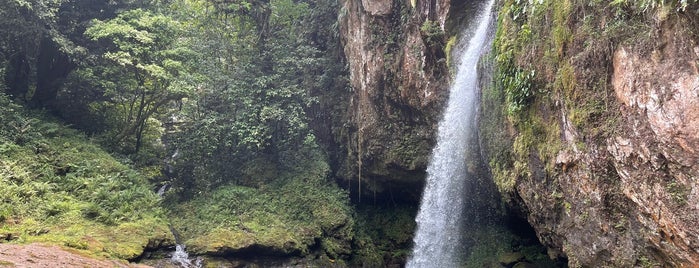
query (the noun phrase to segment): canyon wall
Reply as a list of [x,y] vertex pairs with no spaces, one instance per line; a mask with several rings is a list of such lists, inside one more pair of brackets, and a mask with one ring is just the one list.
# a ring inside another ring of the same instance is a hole
[[335,135],[339,143],[345,146],[344,153],[339,156],[338,177],[346,182],[353,198],[382,199],[415,202],[420,198],[426,168],[435,140],[436,127],[447,94],[449,75],[446,62],[444,29],[451,1],[417,0],[343,0],[340,15],[340,33],[348,65],[350,91],[346,104],[344,121]]
[[492,88],[483,92],[482,137],[495,181],[512,206],[517,207],[535,229],[542,243],[548,247],[550,257],[566,257],[571,267],[695,267],[699,264],[699,173],[697,150],[699,146],[699,39],[697,6],[629,4],[612,5],[566,1],[529,3],[503,1],[494,58],[497,66]]

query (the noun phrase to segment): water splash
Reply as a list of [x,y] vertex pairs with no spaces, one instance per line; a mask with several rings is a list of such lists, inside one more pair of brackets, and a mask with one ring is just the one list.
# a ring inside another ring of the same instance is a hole
[[181,241],[179,234],[172,225],[169,225],[169,228],[175,239],[176,245],[175,251],[172,255],[170,259],[171,263],[183,268],[199,268],[203,267],[203,265],[201,257],[197,257],[193,262],[189,257],[189,253],[186,251],[186,247]]
[[467,178],[466,155],[469,139],[475,138],[472,127],[476,111],[478,87],[477,65],[483,48],[488,40],[488,29],[492,15],[493,0],[489,0],[482,7],[474,27],[468,30],[470,38],[468,45],[461,55],[457,74],[450,90],[449,100],[442,120],[439,125],[437,145],[433,150],[432,158],[427,170],[428,175],[419,211],[416,220],[418,226],[414,240],[413,252],[406,267],[460,267],[462,252],[463,215],[465,199],[464,192]]
[[173,264],[178,265],[184,268],[202,268],[202,260],[198,257],[193,261],[189,258],[189,254],[185,251],[185,246],[180,244],[176,244],[176,250],[173,254],[170,260]]
[[170,185],[168,184],[163,184],[158,190],[156,194],[161,197],[163,197],[165,193],[170,187]]

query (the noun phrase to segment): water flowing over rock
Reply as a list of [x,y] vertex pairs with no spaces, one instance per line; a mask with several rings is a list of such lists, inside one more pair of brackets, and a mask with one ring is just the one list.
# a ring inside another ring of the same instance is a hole
[[463,243],[460,238],[462,234],[464,204],[468,197],[464,195],[467,177],[466,154],[470,139],[475,138],[473,126],[477,104],[478,82],[477,65],[483,48],[488,40],[488,27],[490,23],[493,0],[483,4],[481,14],[469,31],[471,35],[465,34],[465,38],[470,38],[467,48],[460,56],[460,62],[455,80],[452,86],[447,107],[444,113],[444,117],[439,125],[437,145],[434,149],[431,161],[427,170],[428,176],[419,212],[416,220],[418,227],[414,241],[413,253],[407,265],[409,267],[458,267],[460,262],[460,252]]
[[185,251],[185,246],[180,244],[176,244],[176,250],[173,254],[171,258],[171,262],[184,268],[198,268],[202,267],[202,263],[200,258],[196,258],[193,262],[189,257],[189,253]]
[[164,184],[157,190],[156,194],[161,197],[163,197],[165,193],[170,187],[170,185],[168,184]]

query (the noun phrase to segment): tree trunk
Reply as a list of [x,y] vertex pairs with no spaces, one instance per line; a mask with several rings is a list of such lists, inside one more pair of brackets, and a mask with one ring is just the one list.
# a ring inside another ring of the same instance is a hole
[[53,42],[50,37],[44,36],[41,41],[39,54],[37,61],[37,85],[36,90],[33,95],[30,102],[33,107],[42,107],[54,110],[61,107],[54,107],[57,94],[68,75],[76,66],[67,55],[60,51],[58,45]]

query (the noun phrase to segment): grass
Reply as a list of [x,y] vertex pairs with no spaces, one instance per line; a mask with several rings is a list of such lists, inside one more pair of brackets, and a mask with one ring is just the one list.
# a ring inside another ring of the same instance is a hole
[[22,108],[14,104],[4,96],[0,96],[0,184],[0,237],[10,234],[16,243],[29,243],[38,242],[52,244],[76,249],[86,255],[107,258],[130,259],[138,257],[149,243],[156,240],[169,240],[169,234],[163,211],[159,207],[159,199],[153,192],[146,178],[88,141],[83,135],[44,118],[32,116]]

